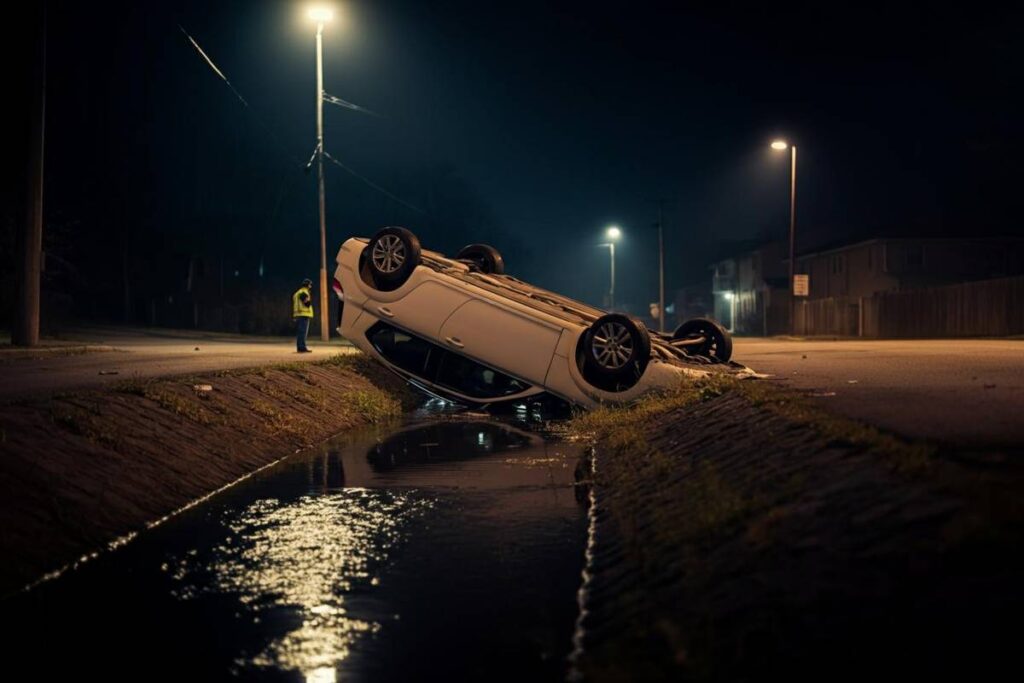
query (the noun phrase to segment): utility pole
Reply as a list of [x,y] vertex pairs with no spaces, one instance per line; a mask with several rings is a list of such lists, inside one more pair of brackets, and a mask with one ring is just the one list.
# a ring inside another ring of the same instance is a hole
[[44,136],[45,131],[46,21],[45,2],[41,2],[37,7],[35,19],[32,62],[34,66],[30,84],[32,105],[31,132],[29,140],[29,160],[27,175],[26,209],[18,246],[19,252],[17,279],[21,292],[16,301],[14,323],[12,330],[12,344],[20,346],[36,346],[39,342],[40,312],[40,296],[42,261]]
[[665,201],[662,199],[657,201],[659,206],[658,221],[658,238],[659,260],[659,332],[665,332],[665,302],[664,279],[664,251],[663,228],[663,211]]
[[319,20],[317,29],[316,42],[317,59],[316,96],[316,103],[318,182],[318,191],[320,246],[321,255],[320,282],[320,304],[321,338],[324,342],[329,341],[329,318],[326,261],[326,227],[325,204],[324,171],[323,104],[323,72],[322,37],[324,22]]
[[610,253],[610,262],[611,266],[610,273],[610,289],[609,294],[610,310],[614,310],[615,282],[615,246],[614,242],[609,243]]

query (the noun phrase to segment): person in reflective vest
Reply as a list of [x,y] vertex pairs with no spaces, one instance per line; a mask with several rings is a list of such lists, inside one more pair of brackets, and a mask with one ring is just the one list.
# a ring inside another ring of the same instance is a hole
[[301,353],[312,352],[306,345],[306,341],[311,320],[314,314],[311,291],[313,282],[308,278],[303,280],[301,286],[293,295],[293,316],[296,326],[296,340],[297,352]]

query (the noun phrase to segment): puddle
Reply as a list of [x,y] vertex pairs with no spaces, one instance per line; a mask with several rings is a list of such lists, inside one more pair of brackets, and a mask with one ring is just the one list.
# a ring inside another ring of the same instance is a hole
[[572,485],[579,452],[575,445],[548,441],[537,433],[502,422],[470,416],[446,417],[340,438],[292,458],[143,534],[127,545],[2,606],[5,623],[21,625],[7,642],[19,668],[46,677],[66,675],[103,679],[173,677],[311,681],[440,679],[447,680],[564,680],[572,639],[587,528],[585,509],[577,503]]

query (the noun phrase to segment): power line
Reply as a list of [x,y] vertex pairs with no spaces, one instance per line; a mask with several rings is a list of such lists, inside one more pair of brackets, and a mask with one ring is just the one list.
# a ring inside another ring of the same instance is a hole
[[324,92],[322,95],[325,102],[333,104],[340,107],[364,113],[378,118],[382,118],[381,115],[373,111]]
[[302,166],[301,162],[292,154],[280,139],[255,111],[248,102],[229,80],[224,73],[212,60],[191,35],[179,24],[179,28],[198,53],[214,72],[228,87],[249,112],[257,123],[270,137],[279,148],[281,152],[289,158],[295,166]]
[[216,65],[190,34],[179,24],[178,27],[190,42],[199,54],[211,68],[228,86],[245,107],[249,108],[249,104],[234,86],[230,82],[226,76]]
[[414,205],[407,202],[353,170],[326,152],[324,152],[324,157],[364,183],[398,203],[423,215],[427,215],[427,212]]
[[[281,141],[273,132],[256,114],[245,98],[241,94],[230,82],[224,73],[202,49],[194,38],[179,24],[179,28],[199,54],[215,73],[232,91],[239,100],[280,147],[285,154],[298,166],[304,166],[307,171],[315,158],[318,150],[314,151],[309,163],[304,165],[299,160],[289,153]],[[360,174],[324,151],[324,157],[370,187],[398,203],[421,214],[426,215],[425,211],[406,201]],[[378,117],[381,116],[375,112],[323,92],[325,101],[350,109]]]

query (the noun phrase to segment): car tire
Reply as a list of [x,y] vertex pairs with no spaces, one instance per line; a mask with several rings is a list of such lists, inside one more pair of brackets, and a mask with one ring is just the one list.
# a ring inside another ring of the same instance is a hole
[[489,245],[483,244],[472,244],[464,247],[460,250],[456,256],[456,260],[463,260],[472,262],[482,273],[499,275],[504,274],[505,268],[503,259],[499,251],[495,248]]
[[649,334],[643,323],[623,314],[614,313],[601,316],[581,337],[581,370],[586,380],[596,387],[609,391],[623,391],[635,385],[643,375],[651,356],[651,342]]
[[677,328],[673,335],[672,340],[700,337],[705,337],[705,342],[699,345],[681,347],[689,355],[698,355],[713,359],[723,363],[729,361],[733,351],[731,336],[719,323],[711,319],[703,318],[696,318],[685,322]]
[[364,252],[371,275],[378,289],[385,290],[395,289],[403,284],[421,261],[421,244],[413,232],[401,227],[386,227],[375,234],[369,242]]

